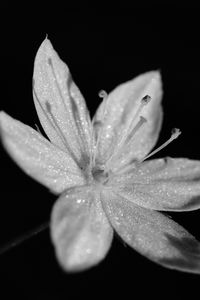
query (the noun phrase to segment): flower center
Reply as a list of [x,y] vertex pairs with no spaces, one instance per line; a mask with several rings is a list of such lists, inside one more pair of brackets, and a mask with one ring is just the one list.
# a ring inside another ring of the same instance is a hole
[[96,167],[94,167],[92,171],[92,175],[94,180],[99,183],[103,183],[102,184],[106,182],[108,179],[108,173],[105,173],[104,170],[100,169]]

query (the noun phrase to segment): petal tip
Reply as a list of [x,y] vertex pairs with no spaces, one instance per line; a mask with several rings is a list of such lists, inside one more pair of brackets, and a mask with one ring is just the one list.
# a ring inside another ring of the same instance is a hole
[[150,72],[152,77],[152,80],[157,82],[161,82],[162,80],[161,72],[158,68],[158,70],[154,70]]
[[4,117],[7,115],[5,111],[1,110],[0,113],[0,119],[6,118]]
[[8,122],[12,119],[6,112],[2,111],[0,111],[0,132],[1,134],[4,128],[5,130],[7,123],[8,125]]
[[50,41],[47,36],[46,37],[43,41],[39,47],[35,58],[35,65],[36,63],[36,62],[40,62],[41,61],[47,57],[51,57],[54,50],[52,43]]
[[46,50],[50,48],[52,48],[52,44],[48,38],[47,35],[41,44],[39,48],[40,49]]

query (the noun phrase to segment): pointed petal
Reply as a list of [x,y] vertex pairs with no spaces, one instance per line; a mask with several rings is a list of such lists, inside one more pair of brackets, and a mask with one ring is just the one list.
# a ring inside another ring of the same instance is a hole
[[113,231],[102,209],[101,203],[98,195],[87,188],[75,189],[61,196],[56,203],[53,209],[51,220],[51,235],[53,243],[55,247],[57,257],[62,267],[67,271],[79,271],[87,269],[99,263],[106,255],[110,247],[113,235]]
[[[115,163],[118,167],[133,159],[143,158],[151,149],[155,144],[157,140],[161,125],[162,117],[162,112],[160,104],[162,94],[162,90],[160,74],[157,72],[152,71],[139,76],[132,80],[120,85],[113,91],[112,91],[99,107],[94,118],[94,128],[96,123],[100,126],[99,153],[99,160],[103,163],[108,160],[111,156],[118,148],[120,141],[129,131],[131,122],[136,124],[138,122],[141,115],[146,118],[148,123],[143,125],[135,134],[126,148],[123,157]],[[142,110],[140,114],[136,116],[136,113],[141,104],[141,100],[146,95],[152,96],[152,99]]]
[[36,108],[40,121],[49,139],[55,144],[72,155],[79,165],[83,167],[87,162],[91,148],[91,121],[83,98],[77,87],[74,83],[69,72],[67,65],[62,61],[54,50],[49,40],[45,38],[38,51],[35,59],[33,79],[33,95]]
[[147,257],[151,260],[168,268],[194,273],[200,273],[200,243],[189,233],[182,227],[167,217],[158,212],[149,210],[138,206],[128,201],[113,194],[112,195],[107,193],[103,199],[103,206],[110,221],[116,231],[124,241],[140,253]]
[[188,211],[198,209],[200,208],[200,161],[191,160],[182,158],[176,159],[169,158],[167,159],[157,159],[150,161],[146,161],[137,168],[131,170],[131,172],[123,175],[117,176],[113,179],[111,185],[116,187],[116,193],[139,205],[150,209],[172,211]]
[[66,189],[78,185],[83,185],[85,181],[81,172],[77,165],[69,155],[56,147],[52,144],[39,133],[30,127],[12,118],[4,112],[0,112],[0,129],[2,141],[6,149],[15,162],[30,176],[56,193],[62,192]]

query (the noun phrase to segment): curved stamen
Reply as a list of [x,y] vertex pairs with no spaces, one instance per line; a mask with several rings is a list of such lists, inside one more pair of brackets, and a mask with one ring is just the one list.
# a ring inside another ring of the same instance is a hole
[[175,139],[181,134],[181,131],[178,129],[176,128],[172,130],[172,136],[166,142],[149,154],[149,155],[138,161],[136,159],[131,161],[130,163],[123,166],[117,171],[117,175],[126,173],[130,171],[135,167],[136,167],[141,163],[148,158],[152,156],[159,151],[165,147]]
[[108,96],[107,92],[104,90],[100,90],[98,94],[101,99],[102,97],[104,101],[105,99],[105,98],[109,97]]
[[[118,150],[124,143],[127,139],[127,137],[132,133],[130,132],[134,131],[134,135],[136,131],[135,130],[138,125],[138,121],[136,124],[136,120],[137,120],[139,115],[144,107],[145,106],[150,102],[152,98],[148,95],[146,95],[141,99],[140,104],[135,114],[128,125],[127,128],[128,129],[122,137],[118,147],[117,146]],[[143,117],[139,117],[141,118],[145,119]]]
[[180,129],[175,128],[172,130],[172,134],[170,138],[164,143],[159,147],[152,152],[141,160],[139,161],[140,163],[144,161],[145,160],[158,152],[165,147],[170,143],[177,138],[178,138],[178,137],[181,133]]

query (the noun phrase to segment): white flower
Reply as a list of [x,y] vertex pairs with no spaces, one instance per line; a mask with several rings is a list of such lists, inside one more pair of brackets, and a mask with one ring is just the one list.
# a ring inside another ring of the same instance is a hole
[[[162,120],[162,111],[160,102],[162,94],[161,80],[158,72],[148,72],[118,87],[108,95],[102,92],[103,100],[92,121],[87,110],[83,97],[71,78],[68,68],[59,58],[48,39],[44,40],[38,51],[35,61],[33,87],[33,95],[36,108],[40,121],[50,141],[43,137],[40,133],[9,116],[4,112],[0,112],[0,125],[3,144],[16,163],[29,175],[60,196],[54,206],[51,218],[51,235],[58,260],[63,268],[67,271],[77,271],[86,269],[95,265],[103,259],[110,248],[114,229],[124,241],[136,250],[150,259],[166,267],[200,274],[200,244],[194,237],[170,218],[157,211],[188,211],[200,208],[200,162],[183,158],[176,158],[145,160],[156,152],[148,154],[155,144],[159,134]],[[170,139],[161,148],[179,135],[177,129]]]

